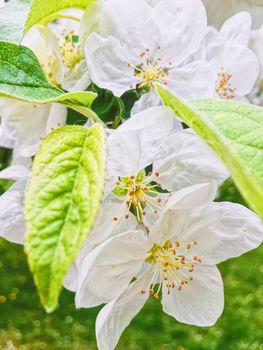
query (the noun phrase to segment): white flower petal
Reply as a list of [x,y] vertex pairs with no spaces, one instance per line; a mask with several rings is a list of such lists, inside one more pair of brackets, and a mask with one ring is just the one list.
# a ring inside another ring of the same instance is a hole
[[13,157],[11,165],[13,166],[18,165],[22,166],[27,169],[31,172],[32,166],[32,157],[21,157],[15,153],[17,152],[15,151],[13,151]]
[[125,292],[117,299],[106,305],[99,313],[96,322],[96,336],[99,350],[113,350],[116,346],[123,331],[130,323],[133,318],[137,315],[144,305],[149,297],[149,293],[142,294],[141,291],[146,289],[150,284],[152,276],[152,271],[150,269],[129,286]]
[[121,199],[117,197],[111,192],[104,200],[101,205],[100,211],[97,217],[92,231],[89,236],[89,241],[95,245],[100,244],[111,236],[119,234],[129,230],[133,230],[137,227],[137,222],[133,214],[129,213],[129,219],[125,219],[125,216],[128,212],[126,203],[125,199]]
[[0,197],[0,236],[11,242],[23,244],[24,240],[24,236],[26,231],[26,227],[24,215],[24,195],[26,187],[28,180],[26,179],[17,182],[6,192]]
[[133,76],[134,70],[127,65],[131,63],[128,51],[125,47],[121,45],[119,41],[114,37],[104,38],[93,32],[88,39],[85,45],[85,54],[89,72],[91,77],[91,80],[100,87],[110,90],[117,96],[119,97],[125,92],[131,89],[133,84],[136,86],[136,78]]
[[181,125],[175,117],[171,109],[164,107],[154,107],[145,111],[144,111],[133,116],[109,136],[108,141],[108,168],[109,176],[115,175],[118,176],[129,176],[136,175],[141,170],[152,163],[153,160],[162,141],[169,135],[182,128]]
[[213,27],[208,27],[206,32],[205,41],[204,39],[205,52],[205,56],[207,61],[213,64],[214,60],[216,62],[222,62],[223,53],[223,49],[225,45],[225,42],[223,38],[217,30]]
[[67,69],[64,76],[64,80],[61,84],[62,88],[66,90],[71,92],[78,91],[84,91],[87,89],[91,82],[90,76],[88,70],[87,64],[85,60],[83,60],[73,68],[71,69]]
[[[143,222],[145,227],[150,230],[157,221],[162,213],[163,207],[164,209],[165,204],[169,198],[170,195],[167,193],[161,193],[156,196],[157,197],[152,197],[150,201],[147,195],[147,204],[144,210]],[[152,177],[152,180],[158,182],[157,178]],[[158,200],[159,201],[161,202],[159,204]]]
[[149,240],[145,236],[143,231],[129,231],[122,234],[115,236],[93,250],[84,260],[80,267],[79,284],[78,290],[76,296],[76,303],[77,307],[91,307],[108,302],[120,296],[128,286],[134,276],[139,272],[148,253],[152,246]]
[[176,191],[191,185],[215,181],[220,185],[229,175],[228,171],[220,160],[216,155],[202,139],[190,129],[186,129],[179,132],[166,138],[163,142],[153,163],[153,173],[157,172],[160,174],[158,181],[162,186],[162,188],[171,191]]
[[229,19],[225,22],[220,31],[220,33],[226,41],[237,44],[248,46],[252,24],[252,20],[250,14],[247,12],[240,12]]
[[82,15],[80,19],[79,34],[79,39],[81,48],[84,48],[85,43],[90,34],[94,32],[99,32],[99,24],[101,13],[102,1],[105,1],[103,0],[101,1],[95,1],[91,2],[85,11]]
[[47,122],[46,131],[47,134],[53,131],[53,130],[66,124],[67,114],[67,107],[61,104],[56,103],[52,103]]
[[36,106],[36,111],[26,118],[23,119],[19,124],[19,138],[16,146],[21,156],[25,157],[29,157],[33,156],[37,153],[38,149],[42,142],[42,138],[46,136],[46,128],[49,115],[52,104],[48,104],[46,105]]
[[163,287],[162,302],[164,311],[169,315],[173,316],[177,321],[188,324],[199,326],[210,326],[214,325],[223,312],[224,304],[224,299],[223,282],[220,273],[216,267],[217,266],[197,266],[193,275],[193,281],[186,285],[184,285],[182,291],[173,290],[170,295],[167,293],[166,286]]
[[31,176],[31,171],[29,168],[19,164],[16,164],[4,169],[5,170],[0,171],[0,179],[12,180],[16,181],[20,180],[24,180],[25,178],[29,178],[30,174]]
[[212,97],[214,93],[214,82],[215,76],[210,64],[204,61],[196,61],[182,67],[172,69],[167,76],[168,88],[170,90],[176,94],[180,97],[184,99],[188,99],[207,98]]
[[128,45],[132,49],[139,50],[142,48],[139,48],[143,31],[143,26],[145,22],[146,18],[150,11],[151,7],[143,0],[124,0],[106,0],[103,5],[103,9],[100,23],[100,31],[101,35],[106,37],[111,36],[115,37]]
[[[42,41],[44,41],[46,46],[48,49],[47,53],[52,52],[40,61],[43,64],[50,69],[51,68],[52,72],[54,75],[55,81],[60,84],[62,84],[64,80],[64,67],[61,50],[59,46],[59,42],[57,37],[55,33],[47,26],[38,26],[38,30],[41,36]],[[50,57],[52,57],[52,61],[48,61],[47,58],[50,59]],[[52,62],[50,68],[50,62]]]
[[53,104],[37,105],[33,104],[19,101],[15,101],[10,99],[1,99],[0,104],[2,121],[10,122],[14,129],[11,128],[11,134],[13,131],[15,138],[13,146],[17,153],[17,156],[29,157],[35,155],[41,143],[41,138],[46,135],[46,128],[47,122],[52,105]]
[[29,118],[29,116],[33,115],[36,109],[33,104],[17,100],[14,100],[10,98],[0,98],[0,103],[1,117],[3,120],[18,121],[25,119],[27,114],[27,118]]
[[151,241],[157,244],[163,244],[169,240],[176,238],[181,235],[181,233],[186,225],[189,217],[194,208],[199,207],[201,208],[206,207],[207,204],[213,201],[216,195],[217,190],[217,186],[213,183],[209,184],[201,184],[189,187],[186,188],[177,192],[171,197],[167,203],[159,220],[153,227],[149,235]]
[[18,126],[16,121],[1,119],[0,122],[1,122],[0,127],[0,147],[2,147],[12,149],[15,145],[17,139],[18,131]]
[[259,64],[257,59],[254,53],[249,49],[239,45],[235,45],[229,44],[225,46],[223,61],[220,66],[223,67],[227,73],[232,75],[231,82],[232,86],[237,89],[235,94],[243,96],[250,93],[255,85],[256,81],[259,76]]
[[36,27],[34,26],[27,32],[22,41],[22,45],[26,46],[32,50],[34,52],[38,59],[41,64],[47,65],[49,59],[51,55],[52,57],[52,51],[51,47],[47,44],[47,42],[41,34],[41,29],[45,30],[43,29],[46,27],[40,26]]
[[199,0],[179,0],[175,1],[167,0],[162,0],[151,11],[148,20],[145,21],[144,36],[145,43],[149,46],[161,46],[160,53],[161,57],[165,60],[169,60],[174,58],[180,60],[187,55],[197,50],[205,35],[207,20],[205,10],[201,1]]
[[79,271],[83,261],[92,251],[95,247],[93,243],[92,243],[90,239],[90,235],[86,238],[85,242],[78,255],[67,274],[64,280],[64,281],[63,285],[68,289],[71,291],[76,292],[78,288],[79,282]]
[[165,210],[174,209],[187,210],[192,209],[198,206],[204,206],[211,202],[215,199],[218,187],[215,182],[210,182],[212,183],[207,183],[194,185],[183,189],[179,191],[172,195],[166,205]]
[[71,267],[66,276],[64,279],[63,286],[70,291],[75,292],[77,291],[78,283],[78,276],[79,272],[76,263],[74,262]]
[[159,96],[156,92],[155,89],[150,89],[150,92],[143,95],[134,105],[131,111],[131,115],[134,115],[143,111],[149,108],[160,106],[163,105]]
[[189,214],[184,228],[176,238],[183,244],[191,243],[195,240],[198,244],[188,251],[191,256],[199,255],[205,264],[216,264],[230,258],[239,256],[257,247],[262,243],[263,237],[263,226],[262,222],[257,215],[245,207],[241,205],[229,202],[224,202],[220,203],[212,203],[200,208],[197,207]]

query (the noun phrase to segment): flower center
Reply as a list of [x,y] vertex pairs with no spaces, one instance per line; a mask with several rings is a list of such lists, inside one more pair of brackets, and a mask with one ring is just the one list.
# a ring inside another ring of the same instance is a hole
[[155,63],[150,60],[149,59],[146,66],[142,66],[140,70],[139,68],[134,72],[135,76],[140,77],[142,80],[140,84],[139,83],[138,88],[142,89],[143,88],[153,88],[155,83],[161,83],[165,85],[167,85],[167,81],[165,79],[168,74],[168,73],[165,69],[161,68]]
[[[197,256],[189,256],[189,252],[193,247],[197,245],[196,241],[189,243],[182,247],[179,241],[174,244],[170,241],[168,241],[162,246],[158,245],[154,245],[150,252],[150,256],[147,258],[146,262],[157,265],[149,288],[149,293],[157,299],[159,298],[159,295],[163,282],[166,286],[168,295],[172,289],[182,290],[184,286],[193,281],[192,272],[193,274],[196,265],[202,263],[202,259]],[[141,291],[142,295],[147,291]],[[156,284],[158,286],[156,291]]]
[[222,66],[220,73],[219,71],[218,75],[218,79],[216,85],[216,91],[220,98],[225,99],[233,99],[235,98],[235,94],[236,88],[233,87],[231,83],[231,81],[232,75],[227,73],[226,72]]
[[73,69],[77,64],[81,62],[84,58],[81,51],[79,40],[79,36],[75,34],[75,33],[72,29],[71,31],[63,30],[59,36],[59,45],[61,52],[62,56],[62,60],[64,64],[67,68]]
[[[159,173],[156,172],[155,174],[150,173],[146,176],[145,170],[138,172],[137,176],[123,177],[119,177],[119,181],[116,182],[116,186],[113,191],[115,195],[121,198],[126,202],[127,208],[127,212],[124,218],[129,219],[129,213],[132,213],[136,218],[139,224],[143,224],[144,218],[146,214],[146,207],[150,208],[154,214],[158,214],[160,207],[161,199],[158,195],[157,189],[161,187],[160,184],[156,183],[154,180],[159,177]],[[116,222],[119,218],[113,218]]]
[[[140,79],[138,86],[139,89],[148,88],[153,88],[156,83],[160,83],[164,85],[168,85],[167,78],[169,74],[169,68],[164,66],[162,61],[164,60],[160,57],[153,57],[157,54],[151,54],[150,50],[146,49],[139,54],[141,61],[138,65],[127,64],[134,70],[134,76]],[[172,61],[169,61],[168,65],[173,65]],[[158,46],[156,51],[160,50],[160,46]],[[132,89],[135,88],[132,84],[131,86]]]

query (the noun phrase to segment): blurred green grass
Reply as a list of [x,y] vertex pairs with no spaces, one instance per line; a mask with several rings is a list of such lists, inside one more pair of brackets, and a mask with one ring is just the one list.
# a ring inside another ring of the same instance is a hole
[[[199,328],[180,324],[170,317],[164,314],[158,301],[150,300],[143,310],[133,321],[122,337],[117,349],[122,350],[242,350],[263,350],[263,246],[237,259],[230,260],[220,265],[225,284],[225,311],[218,323],[213,328]],[[23,252],[23,247],[0,240],[0,350],[91,350],[96,349],[96,343],[94,330],[96,315],[99,309],[76,310],[74,306],[74,295],[64,289],[61,297],[59,310],[50,315],[46,315],[41,306],[26,263],[26,258]],[[221,191],[220,200],[228,200],[244,203],[231,181],[227,181]],[[7,183],[0,183],[0,193],[6,188]]]

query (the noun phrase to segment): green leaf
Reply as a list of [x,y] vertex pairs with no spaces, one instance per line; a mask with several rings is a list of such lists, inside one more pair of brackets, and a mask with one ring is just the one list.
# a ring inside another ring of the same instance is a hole
[[130,90],[124,93],[121,97],[121,99],[124,105],[124,119],[129,119],[131,115],[131,111],[137,101],[144,95],[145,91],[146,90],[140,89],[132,90]]
[[45,23],[55,18],[60,18],[59,12],[71,8],[81,9],[84,10],[98,1],[99,0],[12,0],[8,3],[0,8],[0,40],[18,43],[22,40],[24,33],[28,31],[33,26],[39,23]]
[[97,94],[97,98],[94,101],[92,105],[92,109],[99,117],[104,123],[108,125],[110,124],[113,129],[117,128],[121,121],[125,111],[125,107],[121,99],[113,95],[111,91],[100,88],[94,84],[90,84],[89,91],[93,91]]
[[11,43],[5,42],[0,42],[0,96],[12,98],[32,103],[42,104],[47,103],[58,102],[71,107],[88,117],[99,120],[97,116],[90,108],[92,103],[97,95],[92,92],[76,92],[66,93],[58,88],[50,84],[46,78],[44,73],[34,53],[28,48]]
[[79,126],[65,126],[48,135],[40,148],[33,165],[33,171],[25,202],[27,229],[25,248],[32,273],[42,302],[47,312],[52,312],[57,304],[64,277],[77,255],[91,229],[99,208],[104,186],[105,166],[105,137],[102,127],[95,123],[90,129]]
[[33,26],[41,22],[45,22],[48,18],[61,11],[71,8],[80,9],[84,10],[98,1],[96,0],[55,0],[57,1],[51,0],[33,0],[27,19],[25,26],[25,31],[27,31]]
[[252,208],[263,218],[263,109],[256,106],[238,102],[219,100],[207,100],[191,101],[191,105],[183,102],[177,97],[162,87],[158,86],[157,90],[165,105],[171,107],[180,118],[184,122],[198,133],[218,155],[224,162],[229,169],[236,184],[242,194]]

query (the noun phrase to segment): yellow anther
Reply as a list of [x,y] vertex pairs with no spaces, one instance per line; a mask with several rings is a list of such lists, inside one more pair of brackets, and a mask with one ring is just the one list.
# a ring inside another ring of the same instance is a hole
[[235,94],[236,88],[233,88],[231,83],[232,75],[226,72],[222,66],[220,73],[219,71],[218,76],[218,78],[216,86],[216,91],[220,98],[227,99],[233,99],[235,98]]
[[[153,279],[150,284],[149,293],[158,299],[162,284],[166,284],[165,285],[167,289],[167,293],[170,294],[171,290],[175,288],[180,291],[184,288],[182,287],[187,285],[193,281],[193,276],[189,275],[190,273],[194,271],[194,265],[202,261],[200,257],[196,256],[193,258],[182,255],[184,249],[180,247],[180,253],[174,249],[174,245],[170,240],[163,245],[154,245],[150,252],[150,257],[146,261],[149,263],[156,264],[156,270]],[[159,284],[158,290],[155,291],[155,284]],[[192,244],[188,243],[192,246],[198,242],[194,241]],[[175,245],[180,246],[179,242],[176,242]]]

